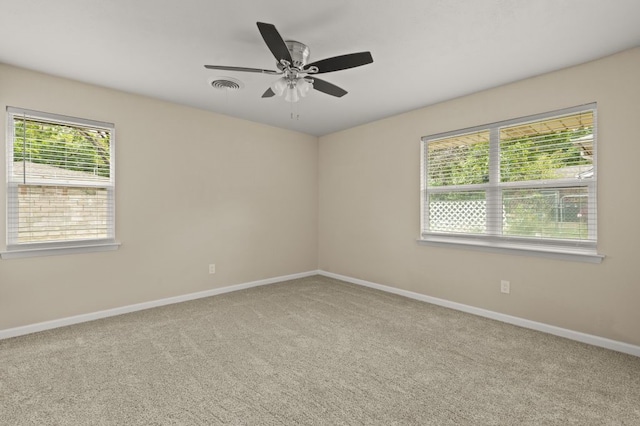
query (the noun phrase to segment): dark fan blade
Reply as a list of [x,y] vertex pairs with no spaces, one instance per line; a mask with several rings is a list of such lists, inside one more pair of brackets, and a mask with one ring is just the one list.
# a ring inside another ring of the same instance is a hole
[[364,65],[374,62],[370,52],[359,52],[357,53],[349,54],[328,58],[305,65],[305,69],[309,69],[309,67],[314,66],[319,69],[318,73],[324,73],[347,69]]
[[203,66],[208,69],[223,70],[229,71],[250,72],[255,73],[270,74],[277,75],[282,73],[282,72],[271,70],[260,69],[240,67],[228,66],[207,65]]
[[256,23],[264,40],[270,50],[279,63],[283,59],[287,60],[290,64],[294,64],[290,53],[284,41],[277,30],[274,25],[266,23],[258,22]]
[[272,90],[271,88],[270,88],[266,90],[262,96],[262,98],[266,98],[275,96],[275,94]]
[[344,96],[349,92],[333,84],[315,77],[316,76],[312,76],[313,82],[313,87],[314,89],[333,96],[340,97]]

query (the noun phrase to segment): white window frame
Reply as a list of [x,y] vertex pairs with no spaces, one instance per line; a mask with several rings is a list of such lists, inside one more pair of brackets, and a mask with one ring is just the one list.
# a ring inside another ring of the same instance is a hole
[[[6,155],[7,159],[6,190],[6,251],[0,253],[0,259],[6,259],[105,251],[115,250],[120,246],[115,237],[115,125],[110,123],[14,107],[7,107]],[[18,202],[18,189],[19,183],[12,181],[14,162],[13,163],[14,121],[15,117],[24,117],[28,119],[40,120],[65,125],[103,129],[110,132],[110,177],[108,183],[103,182],[99,183],[88,181],[76,181],[72,182],[62,179],[54,181],[39,182],[35,179],[28,183],[35,185],[49,185],[54,184],[61,187],[88,187],[103,188],[107,190],[108,203],[107,238],[58,241],[52,242],[18,242],[18,225],[19,221]]]
[[[600,263],[605,256],[597,252],[597,110],[597,103],[591,103],[574,107],[448,132],[426,136],[421,139],[421,199],[420,203],[421,231],[418,243],[425,245],[480,250],[508,254],[519,254],[595,263]],[[593,111],[594,118],[593,137],[593,178],[582,182],[577,186],[575,179],[521,182],[500,182],[500,128],[530,122],[536,121],[586,111]],[[594,213],[588,216],[589,241],[521,238],[501,235],[502,223],[502,214],[496,214],[496,209],[502,209],[502,191],[511,188],[542,188],[575,187],[586,186],[590,200],[594,203]],[[428,141],[474,133],[488,130],[490,135],[489,183],[469,185],[460,185],[429,188],[427,184],[428,178]],[[428,231],[429,217],[428,195],[439,193],[464,190],[480,190],[486,192],[487,220],[486,226],[487,232],[483,234],[458,234]]]

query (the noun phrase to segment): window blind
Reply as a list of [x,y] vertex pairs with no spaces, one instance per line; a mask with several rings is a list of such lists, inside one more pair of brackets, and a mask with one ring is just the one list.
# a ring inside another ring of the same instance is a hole
[[101,241],[115,241],[113,144],[114,128],[113,124],[9,107],[8,111],[7,166],[8,204],[8,247],[35,244],[77,243]]
[[489,243],[509,241],[515,244],[574,248],[578,247],[595,248],[597,238],[596,219],[597,213],[596,190],[596,105],[583,106],[423,138],[423,203],[422,237],[437,236],[475,238]]

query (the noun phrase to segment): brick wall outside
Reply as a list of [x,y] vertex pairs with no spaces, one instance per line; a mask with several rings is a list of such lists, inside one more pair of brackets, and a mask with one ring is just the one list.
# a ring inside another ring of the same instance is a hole
[[95,239],[108,237],[108,193],[106,189],[100,188],[90,188],[20,185],[18,199],[19,221],[18,242],[22,243],[29,242],[62,241],[82,239]]

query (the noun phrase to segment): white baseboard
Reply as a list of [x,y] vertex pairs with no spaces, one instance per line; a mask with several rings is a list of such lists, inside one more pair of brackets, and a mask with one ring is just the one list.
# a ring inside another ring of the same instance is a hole
[[504,314],[438,298],[367,281],[320,270],[319,269],[318,274],[328,277],[399,295],[437,305],[472,314],[511,324],[525,328],[531,329],[581,342],[640,357],[640,346],[630,344],[601,337],[554,326]]
[[0,340],[70,325],[91,321],[99,319],[148,309],[217,295],[249,288],[260,286],[301,278],[318,275],[318,271],[315,270],[306,272],[272,278],[245,283],[193,293],[125,306],[91,313],[83,314],[70,317],[2,330],[0,330]]

